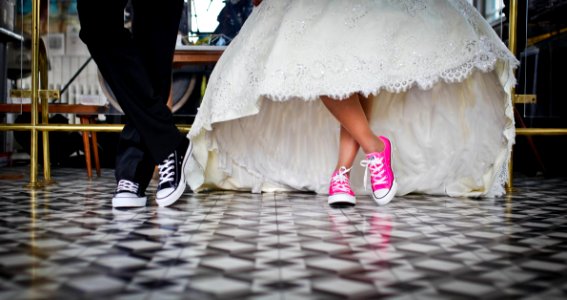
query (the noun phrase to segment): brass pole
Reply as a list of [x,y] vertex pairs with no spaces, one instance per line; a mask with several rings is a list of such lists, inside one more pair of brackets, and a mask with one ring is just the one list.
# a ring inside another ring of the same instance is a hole
[[[43,151],[43,161],[44,181],[44,185],[53,184],[54,182],[51,177],[50,166],[50,154],[49,131],[42,131]],[[40,45],[39,54],[39,68],[40,82],[41,90],[48,90],[48,70],[47,53],[44,42],[40,40],[39,47]],[[42,111],[42,125],[47,125],[49,116],[48,110],[48,106],[49,100],[48,98],[41,99]]]
[[31,103],[31,140],[30,147],[31,145],[30,153],[31,157],[30,168],[30,181],[28,187],[34,189],[40,187],[37,180],[38,160],[38,132],[37,128],[38,120],[38,112],[39,90],[38,82],[39,68],[38,61],[39,55],[40,11],[40,0],[33,0],[32,5],[32,33],[31,40],[32,46],[31,81],[31,88],[32,92]]
[[509,25],[509,44],[508,46],[512,54],[516,55],[517,47],[517,14],[518,0],[510,0]]
[[[39,124],[34,126],[31,124],[0,124],[0,131],[22,131],[31,130],[33,127],[40,131],[84,131],[107,132],[121,132],[125,124],[56,124]],[[177,128],[182,132],[187,132],[191,129],[191,125],[177,125]]]
[[527,136],[538,135],[555,135],[553,136],[560,135],[567,135],[567,128],[519,128],[517,129],[516,130],[516,134],[519,135]]
[[[510,0],[509,19],[509,41],[508,45],[509,49],[513,55],[516,55],[517,45],[516,39],[517,35],[517,0]],[[511,192],[513,188],[513,152],[511,152],[510,155],[508,167],[508,180],[506,188],[507,192]],[[510,92],[511,96],[511,100],[515,98],[515,87],[512,87]]]

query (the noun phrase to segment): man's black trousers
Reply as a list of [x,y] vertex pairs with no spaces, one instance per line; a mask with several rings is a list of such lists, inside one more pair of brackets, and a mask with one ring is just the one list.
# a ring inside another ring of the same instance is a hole
[[175,126],[171,111],[166,105],[170,91],[172,66],[172,62],[183,4],[183,0],[165,0],[161,1],[143,0],[132,0],[133,21],[130,31],[124,27],[124,9],[128,0],[78,0],[78,10],[81,27],[80,37],[87,46],[102,75],[111,89],[126,116],[126,124],[119,141],[116,164],[116,179],[126,179],[139,183],[142,191],[148,186],[156,164],[162,161],[175,150],[184,137]]

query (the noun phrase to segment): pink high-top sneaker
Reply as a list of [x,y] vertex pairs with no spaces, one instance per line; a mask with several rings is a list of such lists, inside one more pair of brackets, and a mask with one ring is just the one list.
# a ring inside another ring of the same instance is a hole
[[349,178],[347,174],[350,170],[343,166],[336,171],[332,174],[329,190],[329,194],[328,201],[329,205],[340,204],[348,204],[355,205],[356,203],[355,195],[350,186]]
[[383,151],[379,153],[377,152],[370,153],[366,155],[366,159],[361,161],[361,166],[366,167],[364,181],[365,189],[367,182],[367,174],[370,173],[370,180],[373,192],[372,194],[373,198],[378,205],[384,205],[390,202],[395,195],[397,188],[397,184],[391,166],[391,143],[386,137],[378,136],[385,146]]

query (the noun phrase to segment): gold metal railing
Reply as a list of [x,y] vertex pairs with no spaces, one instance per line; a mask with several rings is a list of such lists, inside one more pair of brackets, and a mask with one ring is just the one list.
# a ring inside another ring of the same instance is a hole
[[[54,131],[84,131],[107,132],[121,132],[124,126],[123,124],[55,124],[38,124],[34,126],[31,124],[1,124],[0,131],[26,131],[31,130],[35,128],[39,131],[47,132]],[[177,128],[182,132],[187,132],[191,129],[191,125],[177,125]]]
[[517,128],[516,130],[516,134],[519,135],[527,136],[540,135],[547,135],[551,136],[560,135],[567,135],[567,128]]
[[[33,189],[38,188],[44,185],[53,183],[50,170],[49,135],[48,131],[44,130],[40,127],[48,125],[48,99],[59,98],[59,91],[47,90],[48,86],[48,64],[45,46],[40,37],[40,0],[33,0],[32,4],[31,57],[32,55],[31,70],[31,90],[12,90],[10,93],[17,97],[27,98],[31,98],[31,119],[30,124],[19,124],[15,126],[10,124],[0,124],[0,131],[5,130],[18,130],[17,126],[21,125],[31,132],[30,155],[30,180],[28,187]],[[40,183],[37,179],[38,167],[38,137],[39,131],[42,131],[44,170],[44,181]],[[42,109],[42,120],[40,125],[38,121],[38,106],[41,100]]]
[[[518,0],[510,0],[509,27],[509,43],[508,47],[513,54],[516,55],[517,49],[517,18]],[[567,128],[516,128],[516,135],[528,136],[541,135],[549,136],[562,135],[567,135]],[[534,103],[535,100],[532,95],[520,95],[516,94],[515,88],[512,88],[511,94],[513,105],[517,103]],[[513,185],[513,151],[509,159],[508,171],[508,175],[507,190],[508,192],[512,191]],[[532,99],[534,100],[525,100],[527,99]]]
[[[517,44],[516,40],[517,36],[517,10],[518,4],[517,0],[510,0],[509,19],[509,41],[508,46],[513,55],[517,54],[516,53]],[[508,181],[506,185],[506,190],[511,193],[513,185],[513,147],[510,155],[508,165]],[[511,93],[512,109],[514,109],[515,92],[515,88],[514,86],[510,92]],[[515,134],[518,134],[517,129]],[[514,119],[514,112],[512,117]]]

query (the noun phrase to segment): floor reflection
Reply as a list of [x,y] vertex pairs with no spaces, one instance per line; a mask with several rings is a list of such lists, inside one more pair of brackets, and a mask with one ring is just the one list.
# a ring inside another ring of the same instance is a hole
[[[109,205],[114,183],[111,170],[105,170],[102,177],[91,181],[84,179],[82,170],[63,169],[53,172],[58,184],[36,191],[24,190],[25,180],[5,175],[0,182],[0,299],[67,299],[108,297],[114,299],[322,299],[363,298],[430,299],[509,298],[559,299],[567,297],[567,183],[564,179],[518,179],[513,194],[498,199],[461,199],[412,195],[397,198],[387,207],[378,207],[368,198],[360,197],[358,206],[334,209],[327,206],[325,197],[309,194],[187,193],[171,208],[158,208],[154,203],[140,209],[114,209]],[[0,173],[26,172],[21,169],[0,169]]]

